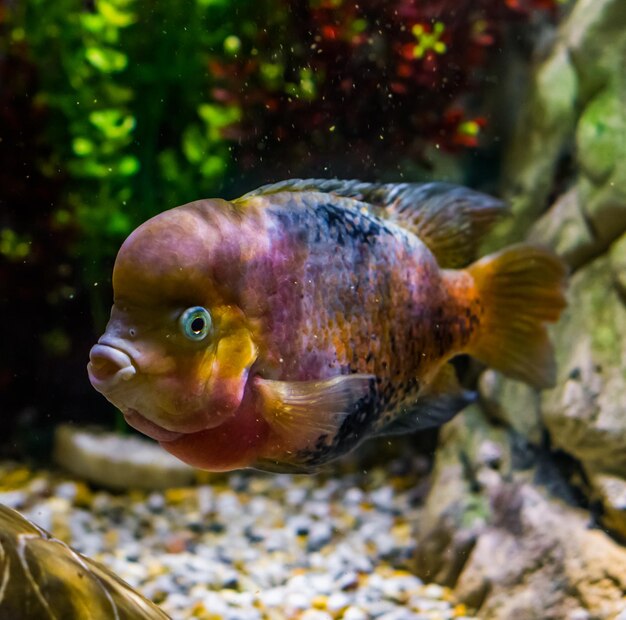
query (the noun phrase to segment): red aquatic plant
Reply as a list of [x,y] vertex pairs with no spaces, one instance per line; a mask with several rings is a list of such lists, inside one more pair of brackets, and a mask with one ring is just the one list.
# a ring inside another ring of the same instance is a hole
[[258,166],[263,154],[271,151],[277,174],[297,174],[300,167],[321,172],[343,161],[356,172],[377,167],[385,168],[403,158],[423,159],[427,145],[452,152],[478,146],[482,129],[488,121],[480,95],[494,59],[501,51],[500,45],[508,29],[539,15],[555,16],[557,0],[364,0],[357,3],[338,0],[283,0],[285,11],[259,18],[249,37],[229,37],[231,56],[214,55],[208,63],[216,84],[212,96],[222,102],[241,107],[241,122],[229,131],[239,139],[238,155],[243,169]]

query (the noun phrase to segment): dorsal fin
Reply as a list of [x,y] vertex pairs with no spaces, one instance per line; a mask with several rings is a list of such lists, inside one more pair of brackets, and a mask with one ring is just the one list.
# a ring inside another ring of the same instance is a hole
[[501,201],[493,197],[467,188],[446,183],[428,183],[426,184],[408,184],[388,185],[387,204],[386,212],[389,219],[414,233],[426,244],[436,257],[441,267],[448,268],[464,267],[476,258],[482,239],[493,223],[507,211],[506,205]]
[[417,235],[435,255],[441,267],[455,268],[467,265],[475,259],[482,238],[494,222],[508,210],[503,202],[493,197],[464,187],[446,183],[415,184],[411,183],[387,184],[368,183],[355,180],[321,179],[292,179],[260,187],[240,199],[289,191],[293,192],[314,191],[359,200],[376,208],[375,215],[388,219]]
[[288,179],[277,183],[264,185],[242,196],[239,200],[243,200],[253,196],[266,195],[287,191],[291,192],[312,191],[331,194],[342,197],[353,198],[372,204],[376,203],[364,197],[369,197],[373,188],[383,187],[385,186],[353,180],[325,179]]

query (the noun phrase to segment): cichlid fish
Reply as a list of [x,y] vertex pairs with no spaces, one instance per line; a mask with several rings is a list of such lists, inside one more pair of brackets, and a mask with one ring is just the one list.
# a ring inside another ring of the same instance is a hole
[[449,360],[462,352],[540,389],[554,384],[555,362],[545,323],[557,320],[564,306],[565,266],[551,251],[530,245],[514,245],[461,269],[474,258],[481,237],[505,208],[500,200],[450,184],[378,184],[333,180],[291,180],[261,188],[230,202],[218,199],[197,201],[159,214],[136,229],[121,246],[113,272],[114,304],[106,331],[91,351],[88,372],[93,386],[122,411],[129,424],[159,442],[168,451],[193,466],[214,471],[251,467],[275,471],[308,471],[350,451],[368,437],[420,430],[446,422],[471,401],[471,394],[461,388]]

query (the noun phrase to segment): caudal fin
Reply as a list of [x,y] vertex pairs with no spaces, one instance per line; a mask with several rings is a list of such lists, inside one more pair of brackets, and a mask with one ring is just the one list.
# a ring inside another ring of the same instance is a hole
[[471,265],[468,270],[473,277],[478,294],[484,310],[480,331],[468,352],[479,360],[513,378],[519,379],[539,388],[552,387],[557,379],[553,348],[548,336],[545,323],[557,321],[566,303],[564,294],[566,273],[566,265],[549,249],[520,243],[486,257]]

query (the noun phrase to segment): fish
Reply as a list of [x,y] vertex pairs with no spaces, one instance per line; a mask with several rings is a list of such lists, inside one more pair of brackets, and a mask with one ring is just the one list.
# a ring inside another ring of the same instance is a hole
[[95,620],[127,619],[140,620],[170,620],[169,616],[103,565],[75,551],[61,540],[57,539],[13,509],[0,504],[0,572],[2,576],[0,591],[0,620],[89,618]]
[[475,393],[462,388],[451,360],[464,353],[509,376],[541,389],[554,385],[556,368],[546,323],[556,322],[565,305],[566,268],[561,259],[545,247],[518,243],[477,260],[481,241],[494,222],[509,211],[501,200],[451,183],[371,183],[333,179],[293,179],[261,187],[234,200],[204,199],[165,211],[140,225],[122,244],[113,267],[113,307],[104,333],[90,351],[88,372],[91,384],[122,412],[128,424],[186,463],[211,472],[247,468],[276,472],[309,473],[357,448],[366,438],[411,432],[444,424],[475,399]]

